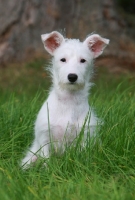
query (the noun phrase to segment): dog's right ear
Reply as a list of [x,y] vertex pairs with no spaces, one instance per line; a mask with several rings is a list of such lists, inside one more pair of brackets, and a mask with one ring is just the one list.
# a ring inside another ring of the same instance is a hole
[[48,52],[52,55],[53,55],[56,49],[64,42],[64,38],[59,32],[55,31],[52,32],[48,34],[45,34],[41,35],[41,39],[44,45],[44,47],[47,51]]
[[93,53],[93,57],[96,58],[100,55],[101,55],[106,46],[109,44],[109,39],[103,38],[99,35],[97,34],[93,34],[89,36],[88,36],[83,43],[83,44],[88,46],[89,50]]

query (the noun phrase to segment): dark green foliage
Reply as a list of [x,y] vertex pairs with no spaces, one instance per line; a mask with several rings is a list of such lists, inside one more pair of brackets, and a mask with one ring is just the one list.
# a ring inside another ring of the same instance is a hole
[[135,14],[135,1],[133,0],[115,0],[116,4],[117,4],[127,12],[130,13]]

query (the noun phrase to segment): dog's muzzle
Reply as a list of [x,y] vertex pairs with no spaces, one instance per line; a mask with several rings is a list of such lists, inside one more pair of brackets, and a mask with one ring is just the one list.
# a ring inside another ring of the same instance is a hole
[[78,78],[79,77],[75,74],[71,74],[73,73],[69,74],[68,75],[68,79],[70,83],[75,83],[75,82]]

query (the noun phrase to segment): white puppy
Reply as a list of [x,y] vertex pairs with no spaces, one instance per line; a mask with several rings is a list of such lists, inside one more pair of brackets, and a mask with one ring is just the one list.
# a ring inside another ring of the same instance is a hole
[[48,97],[38,114],[37,119],[35,125],[35,138],[33,143],[25,158],[22,161],[21,166],[26,169],[29,165],[29,164],[37,160],[38,155],[42,157],[49,158],[50,148],[52,142],[55,149],[60,148],[58,149],[64,150],[64,146],[71,143],[79,134],[85,122],[84,137],[84,142],[88,131],[91,137],[98,122],[98,120],[94,113],[90,107],[88,101],[89,90],[92,83],[89,82],[93,72],[93,59],[101,55],[103,51],[107,44],[109,44],[109,40],[101,37],[97,34],[93,34],[89,36],[82,43],[77,39],[67,39],[62,36],[59,32],[55,31],[48,34],[45,34],[41,36],[45,49],[53,56],[52,63],[49,69],[51,73],[53,84]]

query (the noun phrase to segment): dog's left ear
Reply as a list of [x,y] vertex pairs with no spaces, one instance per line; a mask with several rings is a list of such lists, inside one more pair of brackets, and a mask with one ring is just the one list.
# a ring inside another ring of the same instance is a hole
[[91,35],[85,39],[84,43],[83,41],[84,45],[87,45],[90,50],[91,51],[92,51],[94,58],[95,58],[102,54],[102,53],[105,48],[109,43],[109,39],[102,38],[101,36],[97,34],[92,34],[94,35]]
[[48,34],[45,34],[41,35],[41,39],[44,45],[44,48],[52,55],[53,55],[55,50],[64,42],[64,38],[59,32],[55,31],[52,32]]

